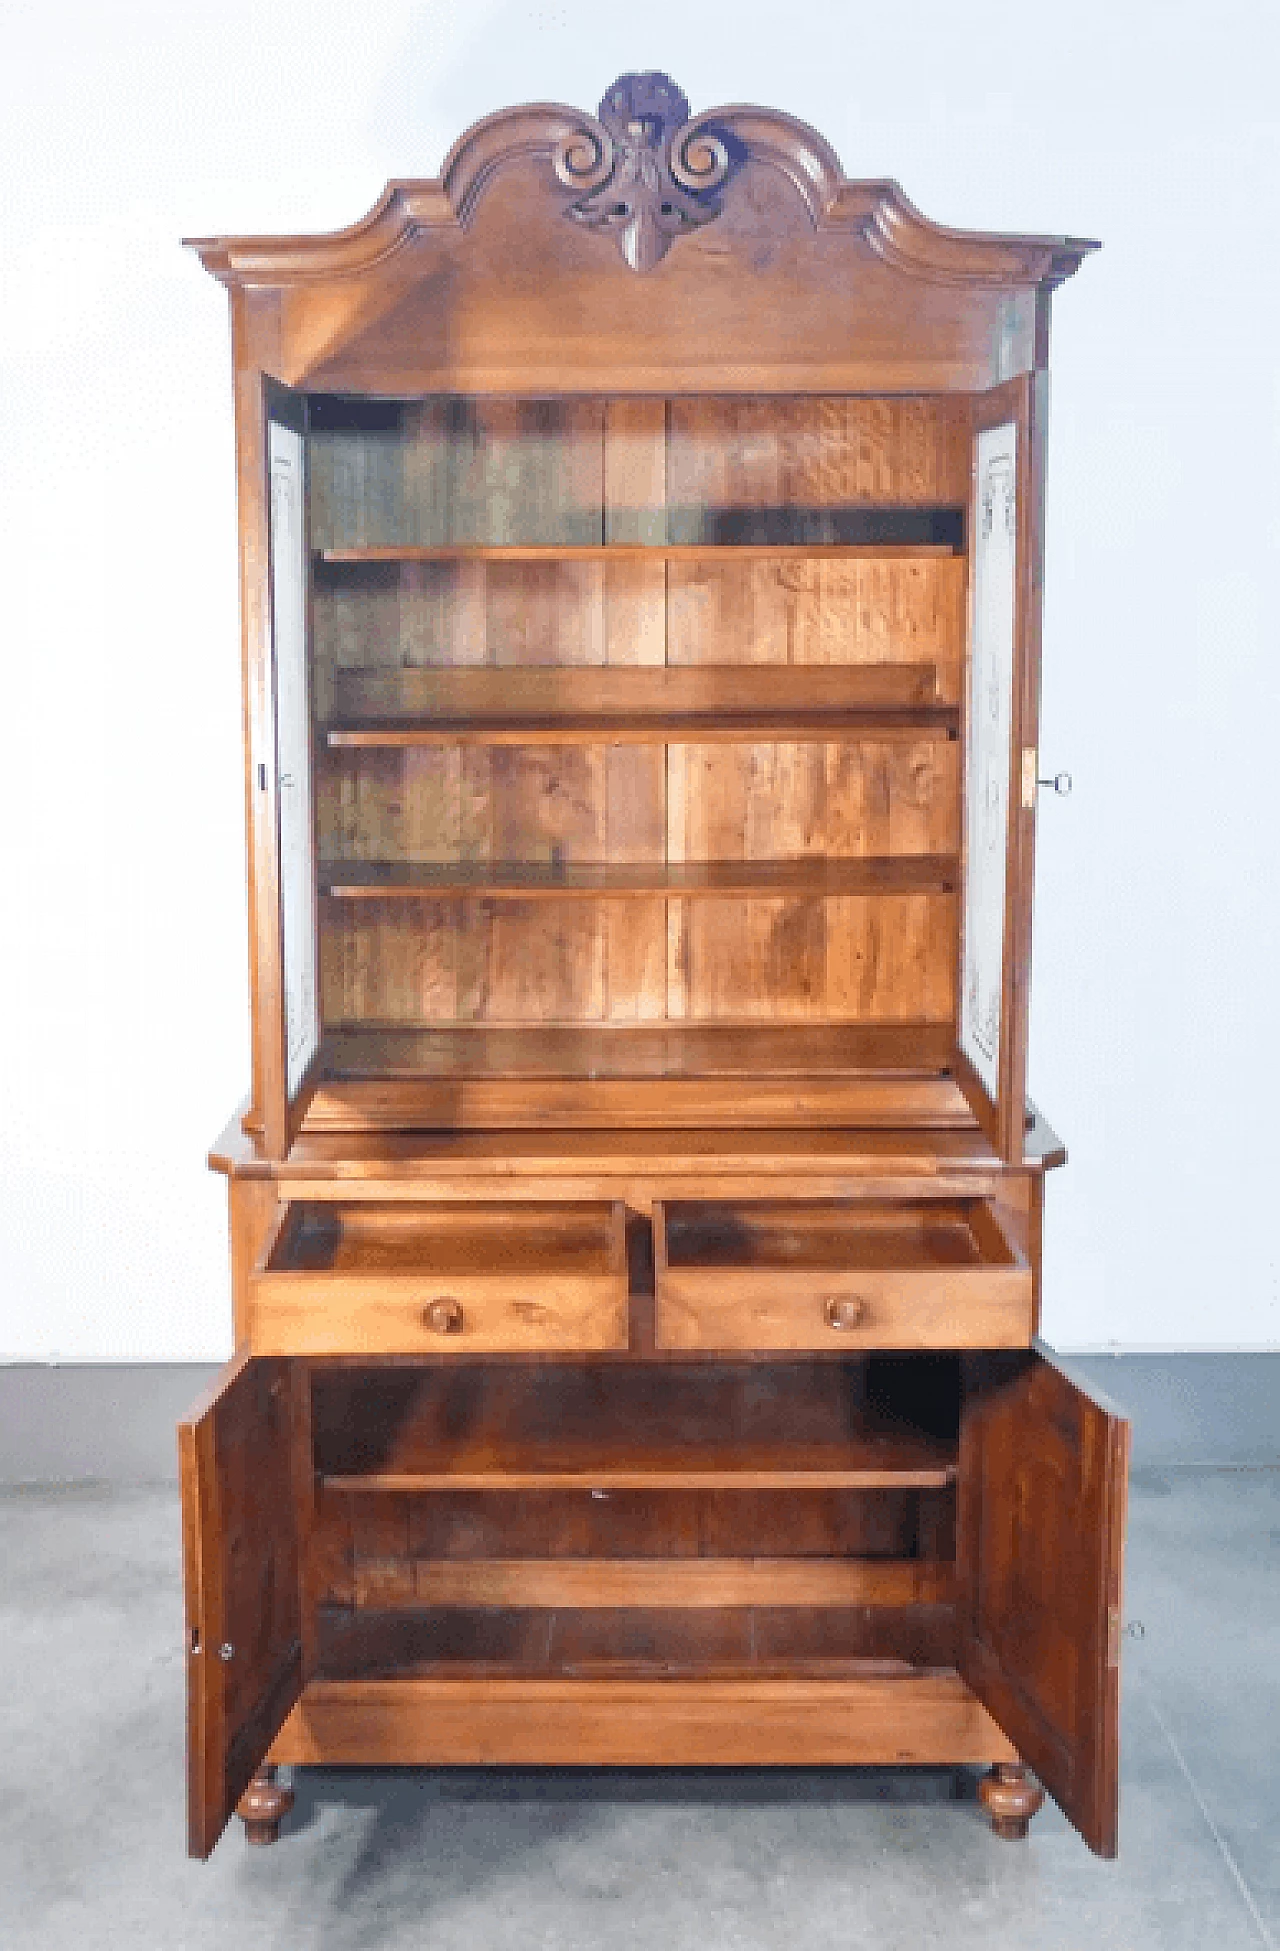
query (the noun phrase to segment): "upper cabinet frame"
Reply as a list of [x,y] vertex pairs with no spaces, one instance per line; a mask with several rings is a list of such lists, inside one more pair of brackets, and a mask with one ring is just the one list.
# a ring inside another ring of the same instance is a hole
[[[476,125],[455,145],[438,180],[394,182],[362,222],[326,236],[194,240],[203,264],[230,290],[235,368],[245,689],[254,1073],[247,1127],[270,1158],[287,1154],[307,1093],[307,1036],[287,965],[290,765],[281,757],[282,697],[299,698],[281,643],[282,537],[272,532],[273,441],[307,430],[308,396],[346,392],[393,400],[435,395],[624,397],[645,417],[682,395],[918,395],[962,397],[979,445],[984,429],[1013,422],[1017,430],[1016,634],[1011,712],[998,1053],[989,1074],[959,1058],[958,1080],[1001,1157],[1021,1163],[1034,813],[1025,796],[1038,696],[1042,467],[1050,294],[1095,245],[1075,237],[1001,236],[948,229],[923,217],[892,181],[849,181],[828,143],[805,124],[773,110],[735,105],[696,114],[666,77],[638,74],[614,83],[595,116],[551,104],[509,109]],[[310,593],[288,604],[295,649],[310,635]],[[306,903],[292,903],[293,979],[297,982]],[[311,555],[303,510],[303,577]]]

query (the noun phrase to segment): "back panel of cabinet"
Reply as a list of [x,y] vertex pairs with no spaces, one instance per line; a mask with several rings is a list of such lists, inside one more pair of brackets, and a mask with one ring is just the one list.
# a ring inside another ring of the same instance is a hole
[[699,399],[311,401],[314,711],[323,736],[318,789],[322,1018],[348,1055],[366,1033],[539,1026],[949,1025],[954,1018],[960,789],[956,730],[964,657],[969,414],[966,400],[801,399],[746,401]]

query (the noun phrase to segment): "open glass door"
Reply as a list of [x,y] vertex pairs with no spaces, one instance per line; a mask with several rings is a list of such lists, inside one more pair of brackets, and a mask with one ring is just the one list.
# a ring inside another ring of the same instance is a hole
[[313,742],[308,639],[309,543],[304,399],[272,381],[266,391],[270,595],[276,771],[281,990],[283,1020],[285,1096],[290,1105],[296,1099],[319,1045],[318,949],[314,848]]
[[314,869],[312,733],[309,658],[310,583],[305,399],[263,373],[249,373],[243,380],[237,410],[242,512],[241,567],[249,735],[250,928],[254,1039],[253,1109],[245,1124],[275,1158],[287,1152],[295,1104],[319,1045],[317,906]]
[[1110,1857],[1117,1848],[1119,1653],[1122,1560],[1130,1434],[1128,1422],[1041,1353],[974,1357],[974,1386],[966,1395],[960,1434],[957,1518],[958,1663],[963,1677],[1095,1853]]
[[241,1356],[232,1362],[178,1428],[182,1511],[188,1695],[188,1845],[190,1855],[207,1858],[301,1690],[301,1613],[292,1473],[294,1420],[287,1362]]
[[1019,1164],[1023,1159],[1040,646],[1043,444],[1046,375],[1027,373],[975,401],[970,524],[970,637],[964,720],[964,891],[960,947],[957,1075],[979,1119],[1002,1157]]

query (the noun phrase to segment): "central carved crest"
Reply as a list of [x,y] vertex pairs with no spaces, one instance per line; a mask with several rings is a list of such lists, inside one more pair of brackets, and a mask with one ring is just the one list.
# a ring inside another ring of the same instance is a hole
[[557,176],[568,186],[585,192],[567,207],[566,216],[590,228],[612,231],[626,264],[639,273],[655,267],[679,235],[712,221],[722,210],[720,191],[731,172],[728,145],[708,128],[692,121],[686,96],[666,74],[651,72],[623,75],[610,88],[599,105],[599,121],[584,117],[583,128],[561,142],[553,158]]

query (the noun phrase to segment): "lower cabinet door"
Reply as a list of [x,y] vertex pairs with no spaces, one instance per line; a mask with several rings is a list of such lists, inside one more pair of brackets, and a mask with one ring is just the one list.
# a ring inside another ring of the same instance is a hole
[[301,1616],[293,1481],[295,1416],[289,1363],[238,1356],[178,1427],[183,1536],[188,1714],[188,1844],[190,1855],[207,1858],[302,1689]]
[[1119,1661],[1122,1565],[1130,1434],[1128,1422],[1039,1351],[1021,1355],[973,1357],[961,1422],[957,1514],[957,1595],[958,1663],[962,1676],[1094,1851],[1110,1858],[1117,1850]]

